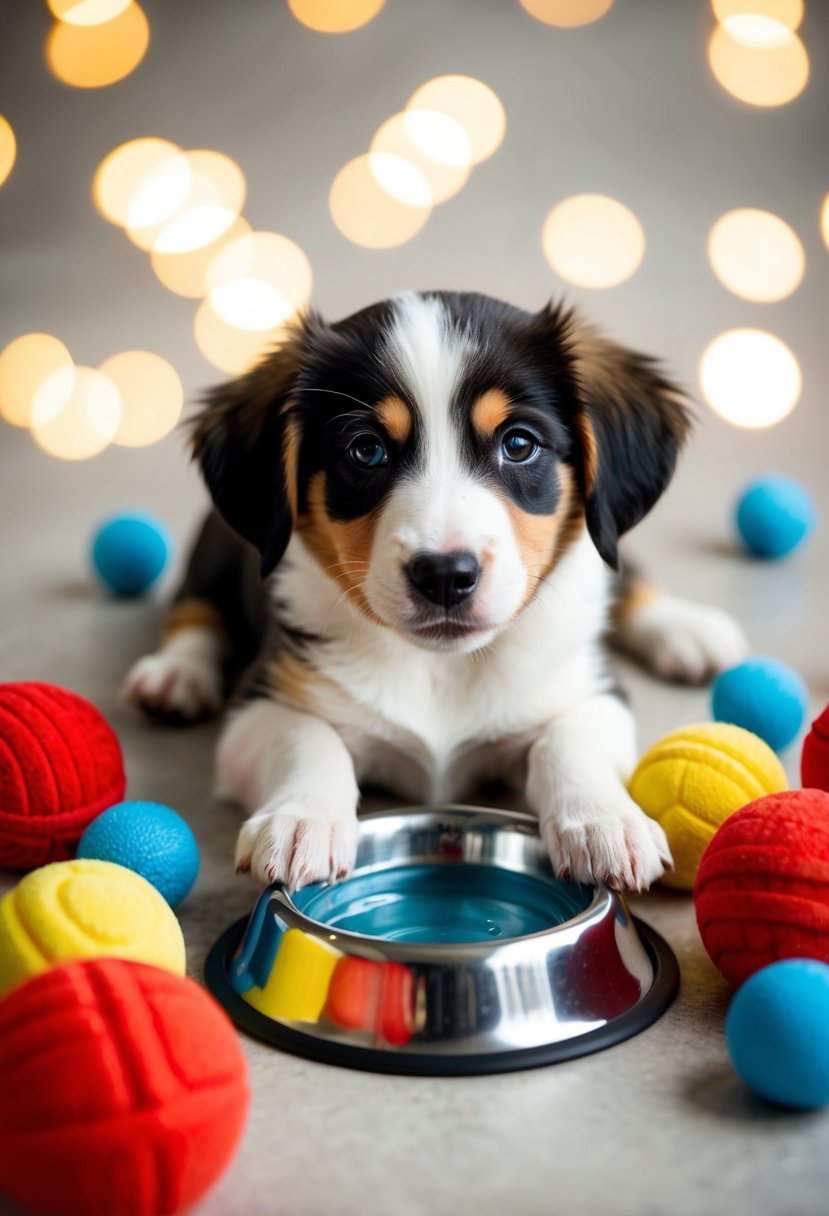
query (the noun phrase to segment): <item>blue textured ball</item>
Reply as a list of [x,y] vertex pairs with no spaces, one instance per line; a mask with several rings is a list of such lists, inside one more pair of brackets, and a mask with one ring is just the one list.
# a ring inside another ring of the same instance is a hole
[[148,512],[120,513],[104,521],[94,535],[91,554],[93,567],[104,584],[117,595],[127,597],[140,595],[156,581],[166,566],[171,547],[169,534],[164,524]]
[[191,890],[199,871],[199,849],[192,830],[180,815],[164,805],[149,801],[124,801],[111,807],[91,822],[82,835],[77,850],[77,858],[96,859],[117,863],[138,873],[155,886],[172,907],[177,906]]
[[793,741],[802,727],[808,704],[808,692],[799,675],[784,663],[771,657],[756,656],[719,674],[712,685],[711,702],[713,720],[734,724],[759,736],[775,751],[780,751]]
[[766,475],[750,482],[741,493],[736,510],[736,527],[745,546],[753,555],[773,559],[783,557],[794,550],[811,532],[815,523],[815,509],[811,497],[803,486],[794,479],[780,475]]
[[829,1104],[829,965],[812,959],[787,959],[772,964],[753,974],[738,990],[728,1010],[725,1027],[727,1045],[735,1070],[751,1088],[768,1100],[793,1108],[812,1109]]

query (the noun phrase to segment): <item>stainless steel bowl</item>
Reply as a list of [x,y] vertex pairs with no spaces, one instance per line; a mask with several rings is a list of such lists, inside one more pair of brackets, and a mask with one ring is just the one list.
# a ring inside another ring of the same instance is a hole
[[293,894],[277,883],[263,892],[250,919],[233,925],[212,948],[205,969],[207,985],[240,1027],[283,1048],[332,1063],[399,1073],[464,1074],[495,1072],[546,1064],[599,1050],[638,1033],[658,1018],[674,997],[680,976],[674,954],[659,935],[629,914],[622,896],[602,886],[585,888],[555,879],[533,817],[513,812],[454,806],[384,811],[361,818],[356,871],[343,883],[314,885]]

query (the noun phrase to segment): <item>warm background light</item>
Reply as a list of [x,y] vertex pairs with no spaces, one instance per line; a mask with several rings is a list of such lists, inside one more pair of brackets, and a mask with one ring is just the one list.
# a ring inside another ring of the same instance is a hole
[[113,149],[100,163],[93,178],[92,193],[97,209],[110,222],[119,226],[125,226],[136,196],[157,169],[177,156],[181,151],[177,145],[167,140],[151,137],[131,140]]
[[214,311],[208,299],[204,299],[197,311],[194,324],[194,334],[197,346],[206,359],[214,366],[224,372],[236,375],[247,371],[261,358],[264,353],[284,336],[284,328],[280,327],[265,331],[244,330],[230,325]]
[[798,96],[806,86],[809,76],[809,59],[804,46],[798,35],[780,27],[780,41],[762,43],[739,41],[721,24],[715,28],[708,45],[708,58],[713,75],[725,90],[748,104],[760,107],[771,107],[786,104]]
[[141,62],[149,44],[150,31],[147,19],[139,5],[133,2],[116,17],[102,25],[75,25],[60,21],[54,24],[47,38],[45,52],[48,65],[53,73],[61,82],[77,88],[100,88],[116,83],[131,73]]
[[152,268],[161,283],[171,291],[179,295],[190,298],[203,298],[207,293],[207,269],[214,256],[234,240],[250,232],[250,225],[240,215],[231,226],[214,241],[197,249],[181,253],[164,253],[152,249],[150,256]]
[[294,242],[280,234],[269,232],[254,232],[240,237],[224,246],[211,260],[206,273],[210,305],[217,316],[236,329],[267,330],[280,326],[310,300],[313,279],[310,262],[301,248]]
[[630,278],[638,268],[644,256],[645,242],[644,232],[636,216],[619,201],[604,195],[584,194],[565,199],[550,212],[543,226],[542,244],[547,261],[559,276],[576,285],[592,288],[607,288],[615,286]]
[[0,187],[11,173],[16,157],[16,139],[11,124],[0,114]]
[[748,45],[759,46],[772,46],[786,40],[787,33],[797,29],[803,17],[803,0],[712,0],[712,6],[715,16],[733,38]]
[[825,245],[829,248],[829,194],[827,194],[822,204],[820,216],[820,223],[821,231]]
[[478,164],[492,155],[503,141],[506,129],[506,117],[503,105],[491,88],[478,79],[461,75],[448,75],[432,79],[418,88],[409,99],[406,109],[421,109],[437,111],[454,119],[465,130],[470,142],[472,164]]
[[535,18],[547,24],[562,27],[574,27],[594,22],[608,12],[614,0],[520,0],[522,7]]
[[757,209],[738,209],[721,216],[712,227],[708,240],[708,257],[714,272],[723,285],[740,297],[757,302],[770,302],[786,298],[800,285],[805,268],[805,256],[799,237],[784,220],[770,212]]
[[104,24],[118,16],[130,6],[133,0],[47,0],[49,9],[55,17],[69,24],[81,26],[90,26]]
[[344,33],[358,28],[368,23],[384,8],[385,0],[288,0],[288,7],[298,21],[315,31],[329,33]]
[[431,206],[411,206],[393,197],[379,185],[371,166],[371,155],[365,154],[352,160],[341,169],[332,185],[329,196],[329,207],[333,221],[342,234],[354,243],[363,247],[381,249],[401,245],[414,237],[425,225],[431,213]]
[[421,182],[416,179],[414,192],[405,182],[396,185],[397,175],[388,175],[384,168],[393,163],[379,158],[370,162],[373,172],[380,185],[395,197],[416,205],[443,203],[457,193],[468,180],[471,170],[471,145],[465,130],[455,119],[437,111],[414,109],[395,114],[379,128],[370,146],[371,154],[389,154],[396,159],[401,157],[412,163],[418,171],[418,178],[425,178],[428,192],[423,196]]
[[[67,460],[87,459],[103,451],[113,439],[120,424],[122,413],[121,399],[117,387],[104,375],[95,369],[77,366],[75,370],[74,385],[67,399],[62,390],[63,372],[59,371],[45,382],[35,395],[31,429],[36,442],[51,455]],[[58,383],[59,392],[53,391]]]
[[182,384],[175,370],[169,362],[155,353],[139,350],[120,352],[107,360],[97,369],[114,384],[120,395],[122,412],[117,431],[112,435],[112,443],[127,447],[140,447],[152,444],[163,438],[175,427],[181,415],[184,397]]
[[74,365],[70,353],[63,343],[53,336],[42,333],[33,333],[20,336],[5,347],[0,356],[0,414],[8,422],[20,427],[31,426],[34,400],[39,389],[50,378],[62,372],[71,392]]
[[396,200],[414,207],[430,208],[434,201],[433,190],[426,175],[419,166],[404,156],[381,151],[372,151],[369,155],[369,165],[372,176],[383,191]]
[[247,187],[244,175],[234,160],[224,154],[210,150],[195,150],[182,153],[160,164],[142,184],[129,209],[126,233],[139,248],[166,253],[182,253],[192,251],[214,242],[234,224],[244,204]]
[[746,328],[727,331],[710,343],[703,354],[700,365],[700,381],[703,394],[714,412],[727,421],[744,428],[759,429],[775,425],[791,412],[799,399],[802,380],[798,362],[788,346],[776,336],[764,330]]

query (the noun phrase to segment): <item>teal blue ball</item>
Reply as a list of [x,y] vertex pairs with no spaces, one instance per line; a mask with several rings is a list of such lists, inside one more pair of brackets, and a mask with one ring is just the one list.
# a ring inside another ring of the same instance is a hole
[[736,1071],[753,1090],[771,1102],[797,1109],[816,1109],[829,1103],[829,965],[812,959],[788,959],[771,964],[756,972],[739,988],[729,1008],[725,1027],[728,1050]]
[[90,823],[81,837],[77,850],[77,858],[104,860],[119,864],[138,873],[155,886],[171,906],[175,907],[184,900],[195,882],[199,869],[199,849],[192,830],[179,814],[163,804],[147,801],[124,801],[109,808]]
[[121,597],[133,597],[141,595],[151,587],[162,574],[167,564],[172,547],[169,533],[164,523],[148,512],[127,512],[110,517],[99,526],[93,537],[91,555],[92,565],[98,576],[110,591]]
[[814,528],[816,516],[814,504],[807,490],[794,479],[781,475],[767,475],[758,478],[746,485],[740,495],[736,508],[736,527],[744,546],[753,555],[767,559],[778,559],[792,552],[807,538]]
[[795,739],[802,727],[808,704],[808,692],[802,679],[792,668],[772,657],[756,656],[718,674],[712,686],[711,699],[712,717],[717,721],[734,724],[759,736],[775,751],[783,750]]

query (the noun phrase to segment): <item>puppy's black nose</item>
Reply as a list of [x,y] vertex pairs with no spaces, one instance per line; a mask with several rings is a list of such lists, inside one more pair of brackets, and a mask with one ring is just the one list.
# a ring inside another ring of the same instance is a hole
[[477,559],[471,552],[458,551],[449,553],[426,552],[416,555],[404,568],[409,584],[418,595],[448,610],[465,599],[476,589],[480,574],[480,567]]

